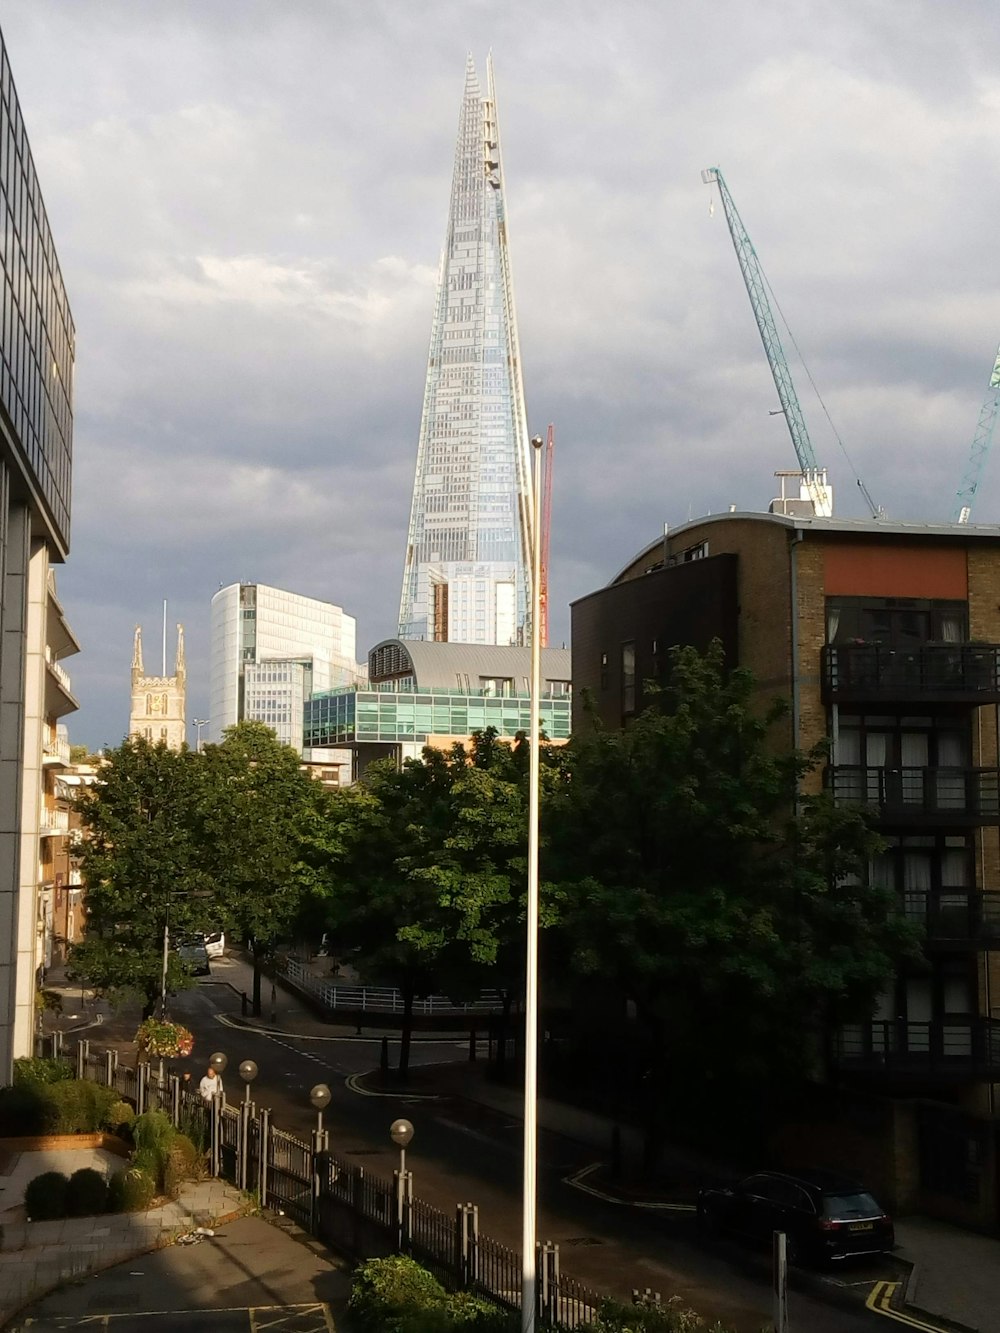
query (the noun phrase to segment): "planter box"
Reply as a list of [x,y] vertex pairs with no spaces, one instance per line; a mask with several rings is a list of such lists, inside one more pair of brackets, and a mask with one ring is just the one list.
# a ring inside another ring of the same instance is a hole
[[0,1138],[0,1150],[16,1152],[71,1150],[89,1150],[102,1149],[127,1159],[131,1150],[125,1142],[113,1134],[100,1132],[91,1134],[46,1135]]

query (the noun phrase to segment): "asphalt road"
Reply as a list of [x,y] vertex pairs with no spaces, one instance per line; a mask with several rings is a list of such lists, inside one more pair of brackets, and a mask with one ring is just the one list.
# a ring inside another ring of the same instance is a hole
[[[230,1059],[225,1082],[230,1102],[242,1094],[236,1069],[241,1059],[255,1059],[260,1072],[252,1091],[256,1102],[271,1107],[275,1125],[305,1137],[316,1122],[307,1094],[316,1082],[328,1083],[333,1097],[325,1116],[333,1152],[363,1162],[367,1169],[389,1177],[398,1159],[387,1130],[399,1115],[412,1120],[416,1132],[407,1154],[407,1165],[414,1173],[414,1192],[450,1216],[460,1201],[478,1203],[481,1231],[517,1250],[521,1239],[521,1122],[459,1099],[423,1100],[398,1092],[363,1096],[349,1086],[350,1076],[378,1067],[378,1038],[276,1036],[227,1024],[224,1017],[237,1009],[230,987],[207,982],[176,997],[173,1011],[195,1031],[197,1051],[224,1050]],[[635,1287],[679,1295],[701,1313],[730,1320],[743,1333],[758,1333],[771,1314],[770,1282],[757,1257],[711,1251],[700,1244],[691,1215],[669,1216],[624,1206],[580,1192],[565,1179],[594,1160],[594,1150],[558,1135],[542,1132],[539,1143],[539,1238],[559,1243],[563,1270],[585,1284],[627,1299]],[[875,1317],[862,1309],[862,1297],[876,1278],[893,1274],[872,1266],[838,1272],[838,1279],[860,1292],[857,1310],[833,1306],[797,1290],[789,1298],[792,1331],[843,1333],[871,1327]],[[439,1040],[414,1042],[413,1064],[467,1059],[466,1041]],[[215,983],[226,977],[225,962],[212,965]]]

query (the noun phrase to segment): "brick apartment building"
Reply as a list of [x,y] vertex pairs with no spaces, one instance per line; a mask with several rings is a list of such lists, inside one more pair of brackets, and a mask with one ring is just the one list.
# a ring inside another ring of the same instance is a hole
[[862,803],[875,811],[886,849],[867,869],[874,881],[897,889],[902,908],[926,927],[925,964],[896,979],[870,1021],[831,1034],[832,1058],[840,1076],[858,1088],[951,1103],[973,1113],[992,1114],[1000,1073],[1000,884],[1000,530],[985,527],[941,526],[730,512],[690,523],[644,548],[608,586],[577,601],[572,608],[574,731],[584,724],[585,693],[606,725],[623,726],[645,704],[644,682],[660,677],[670,646],[722,640],[729,660],[754,672],[762,698],[784,697],[790,704],[784,741],[805,749],[829,737],[829,763],[810,780],[825,785],[837,801]]

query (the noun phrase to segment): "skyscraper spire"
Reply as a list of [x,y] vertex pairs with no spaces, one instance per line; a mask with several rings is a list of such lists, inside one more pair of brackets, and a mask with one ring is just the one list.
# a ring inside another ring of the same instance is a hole
[[491,58],[487,61],[487,91],[483,97],[471,54],[467,63],[446,238],[435,303],[399,618],[399,637],[502,645],[525,642],[529,598],[531,487],[530,457],[507,234],[502,164]]

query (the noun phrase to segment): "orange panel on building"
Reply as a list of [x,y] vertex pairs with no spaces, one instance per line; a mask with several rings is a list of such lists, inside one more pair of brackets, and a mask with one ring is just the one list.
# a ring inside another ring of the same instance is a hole
[[824,587],[827,596],[909,597],[966,600],[968,595],[967,563],[965,550],[958,546],[942,546],[928,550],[926,545],[831,543],[824,550]]

